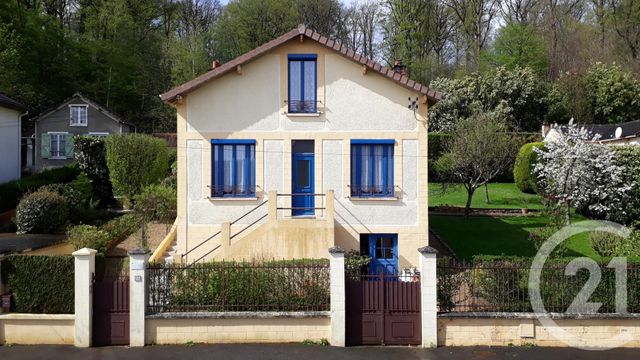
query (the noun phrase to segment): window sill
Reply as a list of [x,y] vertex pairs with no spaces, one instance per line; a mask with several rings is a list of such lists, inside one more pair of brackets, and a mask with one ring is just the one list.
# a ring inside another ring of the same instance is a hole
[[66,157],[50,157],[46,159],[50,160],[65,160],[69,158]]
[[382,197],[360,197],[350,196],[352,197],[347,197],[352,201],[395,201],[399,200],[399,198],[394,196]]
[[213,201],[256,201],[260,199],[257,197],[207,197],[208,200]]
[[88,127],[88,124],[70,124],[71,127]]
[[318,117],[322,114],[321,112],[309,113],[291,113],[285,112],[285,115],[288,117]]

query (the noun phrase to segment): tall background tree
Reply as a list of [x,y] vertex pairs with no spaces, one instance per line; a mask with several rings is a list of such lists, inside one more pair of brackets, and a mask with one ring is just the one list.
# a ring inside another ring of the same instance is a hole
[[[536,130],[544,122],[566,122],[572,117],[578,122],[615,123],[634,120],[639,116],[633,95],[640,72],[640,2],[632,0],[357,0],[346,2],[337,0],[0,0],[0,89],[28,105],[32,116],[60,102],[78,90],[117,112],[143,132],[171,131],[175,129],[175,111],[160,101],[157,95],[209,70],[213,60],[226,62],[298,26],[304,24],[346,44],[362,54],[390,66],[402,59],[411,78],[440,89],[448,96],[452,84],[471,76],[490,77],[499,69],[517,73],[521,68],[531,72],[544,91],[535,93],[544,106],[520,120],[516,114],[514,130]],[[527,88],[505,83],[493,88],[490,105],[529,95],[518,95],[510,90]],[[472,101],[484,101],[483,94],[476,92]],[[434,108],[449,106],[446,101]]]

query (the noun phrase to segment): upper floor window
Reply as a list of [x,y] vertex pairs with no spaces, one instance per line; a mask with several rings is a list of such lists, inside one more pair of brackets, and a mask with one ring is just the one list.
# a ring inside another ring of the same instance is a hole
[[231,140],[215,139],[210,141],[212,142],[212,197],[251,197],[255,196],[255,140]]
[[88,122],[87,115],[88,105],[70,105],[70,126],[87,126]]
[[356,197],[369,197],[373,196],[382,197],[394,197],[393,160],[394,146],[395,140],[351,140],[351,196]]
[[317,54],[290,54],[288,57],[288,113],[317,113]]

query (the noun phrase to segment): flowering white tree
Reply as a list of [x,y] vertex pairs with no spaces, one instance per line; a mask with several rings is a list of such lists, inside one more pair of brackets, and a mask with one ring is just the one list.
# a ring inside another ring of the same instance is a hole
[[591,136],[590,132],[583,127],[569,125],[562,132],[557,139],[547,142],[543,149],[534,149],[540,156],[541,160],[533,170],[540,182],[540,186],[545,196],[555,201],[565,209],[565,223],[570,225],[570,207],[585,207],[597,214],[604,214],[614,211],[625,211],[622,207],[622,199],[631,188],[631,184],[625,184],[622,176],[623,167],[616,165],[614,161],[614,152],[609,147],[597,143],[598,136]]

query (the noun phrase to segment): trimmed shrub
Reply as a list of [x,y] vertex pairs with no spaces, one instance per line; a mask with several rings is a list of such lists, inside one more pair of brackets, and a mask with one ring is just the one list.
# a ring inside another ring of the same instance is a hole
[[70,227],[67,231],[68,241],[73,245],[76,250],[87,247],[97,250],[100,253],[104,253],[107,251],[109,244],[109,234],[105,231],[97,228],[97,227],[89,225],[78,225]]
[[56,193],[64,197],[70,211],[76,210],[81,207],[82,200],[82,195],[75,190],[71,185],[67,184],[56,183],[52,184],[45,185],[39,188],[38,191],[47,191]]
[[[186,308],[195,310],[220,311],[287,311],[328,310],[330,302],[329,275],[329,267],[325,259],[310,260],[264,262],[260,263],[219,262],[185,265],[173,265],[169,268],[161,265],[153,267],[149,270],[149,297],[156,300],[159,305],[151,311],[173,311]],[[167,289],[171,292],[167,298]]]
[[529,193],[537,193],[537,183],[535,175],[532,172],[534,167],[538,160],[538,154],[533,150],[536,148],[541,149],[545,146],[543,142],[534,142],[525,144],[521,147],[516,158],[513,170],[513,177],[516,185],[522,192]]
[[3,278],[14,298],[12,311],[22,313],[43,313],[52,314],[59,313],[72,314],[74,310],[74,260],[72,256],[32,256],[17,255],[7,257],[0,262]]
[[606,257],[620,256],[624,257],[635,256],[638,252],[640,244],[638,244],[638,237],[639,233],[636,231],[632,233],[630,237],[624,238],[618,235],[612,233],[601,231],[595,231],[588,234],[594,250],[601,256]]
[[47,170],[18,180],[0,184],[0,212],[4,212],[16,208],[21,198],[30,191],[34,191],[43,185],[55,183],[67,183],[73,180],[79,173],[77,166],[67,166],[59,168]]
[[101,205],[107,205],[113,203],[113,192],[111,182],[109,176],[109,171],[106,160],[105,138],[90,136],[76,136],[74,139],[74,156],[79,168],[91,179],[91,183],[94,193],[99,197]]
[[111,135],[106,140],[106,159],[114,192],[118,195],[131,199],[146,186],[158,182],[166,176],[168,167],[168,150],[164,141],[149,135],[139,134],[127,134],[125,135]]
[[52,191],[43,190],[31,193],[25,196],[18,205],[16,212],[16,218],[17,232],[22,234],[27,233],[51,233],[61,228],[67,220],[68,216],[68,207],[64,197]]
[[171,187],[158,184],[152,184],[144,188],[142,192],[134,197],[135,203],[134,211],[146,221],[158,221],[164,223],[172,222],[176,215],[177,205],[177,194],[175,189]]
[[100,228],[108,234],[109,242],[108,249],[114,245],[118,244],[123,241],[137,229],[140,223],[138,217],[133,214],[126,214],[116,218],[108,222]]

